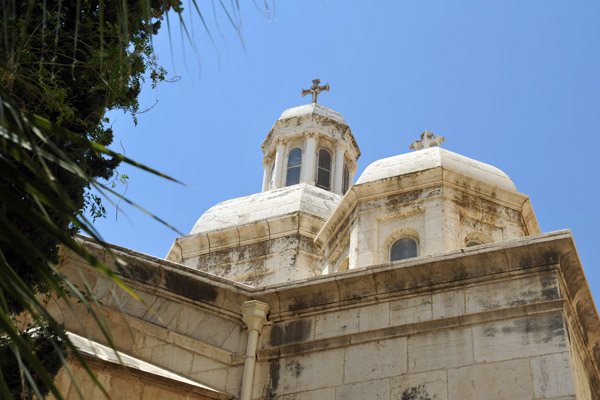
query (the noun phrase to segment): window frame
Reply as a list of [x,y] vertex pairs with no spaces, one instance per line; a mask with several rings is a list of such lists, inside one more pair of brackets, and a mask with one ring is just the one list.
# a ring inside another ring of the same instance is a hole
[[[392,262],[404,260],[417,257],[419,256],[420,250],[419,241],[415,238],[411,236],[404,236],[396,239],[390,244],[388,254],[390,262]],[[398,243],[405,240],[409,240],[413,242],[415,246],[415,255],[413,256],[403,258],[395,259],[392,258],[393,250],[394,246]]]
[[[301,178],[303,158],[303,148],[297,146],[290,149],[287,154],[286,178],[285,185],[286,187],[295,185],[301,183]],[[300,151],[300,161],[298,165],[290,165],[292,152],[296,150]],[[292,169],[298,169],[298,182],[293,183],[289,183],[290,171]]]
[[343,165],[342,182],[342,194],[344,194],[349,190],[350,186],[350,175],[348,166],[345,162]]
[[[318,149],[317,156],[318,154],[317,161],[317,167],[316,186],[325,190],[332,191],[332,172],[332,166],[333,156],[331,151],[324,147]],[[321,169],[327,172],[328,176],[328,186],[326,187],[320,184],[319,179],[319,173]],[[329,157],[329,169],[322,168],[320,164],[321,162],[321,152],[325,151]]]

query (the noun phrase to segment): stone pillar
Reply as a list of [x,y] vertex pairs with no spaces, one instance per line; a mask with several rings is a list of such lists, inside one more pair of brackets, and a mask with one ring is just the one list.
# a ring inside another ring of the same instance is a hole
[[343,182],[343,177],[344,155],[344,145],[341,143],[337,143],[335,150],[335,159],[334,174],[333,189],[334,193],[338,194],[342,194]]
[[271,188],[273,189],[280,188],[282,184],[283,163],[285,147],[284,142],[280,137],[276,141],[276,146],[275,163],[273,173]]
[[357,171],[357,163],[355,162],[354,161],[350,167],[349,165],[349,184],[348,188],[351,188],[354,184],[355,175]]
[[305,146],[304,159],[302,165],[301,182],[313,185],[316,183],[315,178],[316,154],[316,144],[317,134],[314,132],[307,132],[305,135]]
[[264,157],[263,158],[263,167],[264,171],[263,175],[262,190],[263,192],[269,190],[269,185],[271,178],[271,169],[272,157],[266,156]]

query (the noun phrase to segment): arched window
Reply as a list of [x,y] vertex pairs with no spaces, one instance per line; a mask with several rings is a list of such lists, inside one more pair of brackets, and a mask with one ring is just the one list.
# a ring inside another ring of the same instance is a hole
[[327,190],[331,189],[330,179],[331,175],[331,155],[328,150],[324,149],[319,149],[318,162],[317,186]]
[[294,185],[300,183],[300,176],[302,160],[302,148],[294,148],[289,152],[288,157],[288,161],[286,182],[286,186]]
[[395,261],[415,257],[418,255],[418,244],[416,240],[412,238],[405,237],[394,242],[390,249],[390,261]]
[[343,181],[342,194],[345,194],[347,191],[349,187],[349,172],[348,168],[346,164],[344,164],[343,171]]

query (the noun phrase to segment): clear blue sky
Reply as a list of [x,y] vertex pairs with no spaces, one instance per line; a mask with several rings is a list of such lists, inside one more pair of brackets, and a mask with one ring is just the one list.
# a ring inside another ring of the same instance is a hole
[[[331,92],[320,95],[318,103],[343,113],[362,151],[357,177],[372,161],[410,151],[408,147],[425,128],[447,138],[442,147],[501,168],[513,179],[519,191],[530,195],[542,232],[571,228],[595,298],[600,300],[598,185],[598,141],[600,137],[600,1],[382,1],[278,0],[274,16],[267,18],[249,1],[241,1],[242,32],[246,53],[223,13],[218,10],[216,22],[210,5],[203,10],[219,50],[213,48],[198,20],[187,22],[199,55],[183,42],[179,27],[171,16],[172,47],[165,28],[155,42],[160,61],[179,82],[144,88],[141,97],[142,109],[157,103],[149,112],[141,114],[136,128],[128,116],[112,113],[117,138],[113,147],[188,184],[185,188],[125,167],[120,169],[131,176],[127,195],[187,234],[199,216],[215,203],[261,191],[262,153],[259,146],[282,111],[311,101],[299,95],[316,78],[331,85]],[[108,219],[96,224],[107,241],[163,258],[178,235],[135,210],[125,208],[116,222],[112,208]]]

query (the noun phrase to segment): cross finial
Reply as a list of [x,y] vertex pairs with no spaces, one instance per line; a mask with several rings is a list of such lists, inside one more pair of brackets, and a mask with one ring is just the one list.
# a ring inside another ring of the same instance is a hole
[[316,79],[312,80],[313,84],[311,88],[307,89],[302,89],[302,95],[303,97],[308,94],[312,94],[312,103],[315,104],[317,103],[317,97],[320,92],[324,91],[328,91],[331,89],[330,88],[328,83],[323,86],[319,86],[320,83],[320,79]]
[[445,137],[441,136],[435,135],[427,130],[425,130],[420,136],[421,140],[413,142],[409,147],[410,149],[417,150],[429,148],[434,146],[438,146],[445,141]]

